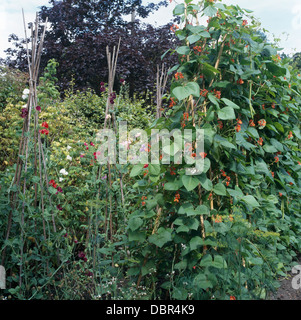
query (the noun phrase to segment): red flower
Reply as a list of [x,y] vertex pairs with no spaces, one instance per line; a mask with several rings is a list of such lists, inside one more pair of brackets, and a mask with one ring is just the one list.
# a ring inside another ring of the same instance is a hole
[[236,132],[242,131],[241,130],[241,125],[237,124],[235,128]]
[[169,105],[169,108],[172,108],[175,104],[176,106],[176,103],[173,97],[172,99],[171,97],[171,101]]
[[230,300],[236,300],[236,297],[234,296],[230,296]]
[[249,122],[249,126],[251,127],[255,127],[255,124],[252,118]]
[[221,97],[221,91],[218,91],[214,89],[215,97],[218,99],[222,98]]
[[178,202],[179,204],[180,194],[177,192],[175,196],[174,202]]
[[200,95],[204,97],[206,97],[208,93],[208,90],[204,89],[203,88],[200,92]]
[[49,127],[47,122],[43,122],[41,126],[48,129],[48,127]]
[[179,79],[183,79],[184,77],[182,73],[181,72],[177,72],[175,75],[175,79],[178,80]]
[[188,120],[189,119],[189,115],[186,111],[183,115],[184,120]]
[[200,155],[202,159],[206,158],[207,154],[208,153],[202,152],[201,151]]
[[279,158],[280,157],[276,156],[273,158],[275,159],[275,163],[279,162]]
[[263,138],[259,138],[258,143],[258,144],[262,146],[263,142]]
[[266,120],[262,119],[258,121],[258,125],[261,127],[265,127],[266,125]]
[[145,163],[144,168],[146,168],[150,165],[146,164]]
[[50,132],[46,129],[43,129],[38,131],[42,134],[48,135],[49,133]]
[[57,188],[57,185],[54,180],[50,180],[49,183],[52,187]]

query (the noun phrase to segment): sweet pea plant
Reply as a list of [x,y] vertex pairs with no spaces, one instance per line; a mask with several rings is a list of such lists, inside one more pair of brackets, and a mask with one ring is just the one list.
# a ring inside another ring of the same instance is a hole
[[[180,26],[173,26],[172,30],[183,43],[172,54],[178,54],[179,62],[169,72],[173,77],[170,92],[170,103],[163,117],[155,121],[150,128],[163,129],[203,129],[205,133],[204,170],[201,174],[189,176],[184,173],[189,164],[165,164],[134,165],[130,175],[138,180],[134,186],[139,192],[139,200],[136,210],[130,215],[128,223],[128,235],[131,251],[131,259],[128,275],[137,277],[137,285],[143,283],[151,287],[156,297],[178,299],[252,299],[267,298],[267,293],[277,288],[276,277],[282,275],[300,248],[300,183],[301,157],[299,145],[300,133],[300,74],[289,66],[287,61],[280,58],[276,47],[266,41],[250,11],[236,6],[229,6],[216,1],[201,1],[197,4],[190,0],[175,5],[174,14],[182,19]],[[191,157],[195,157],[196,145],[190,145]],[[177,141],[172,141],[171,150],[177,150]]]

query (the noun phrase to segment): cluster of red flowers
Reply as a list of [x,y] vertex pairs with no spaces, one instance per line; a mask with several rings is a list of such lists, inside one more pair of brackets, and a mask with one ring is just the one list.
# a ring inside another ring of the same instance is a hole
[[174,202],[178,202],[179,204],[180,194],[177,192],[175,196]]
[[175,75],[175,79],[177,80],[182,79],[184,78],[183,74],[181,72],[177,72]]
[[176,172],[174,171],[175,169],[176,168],[172,167],[170,169],[170,174],[172,175],[176,175]]
[[263,138],[260,137],[258,141],[258,144],[262,146],[263,142]]
[[226,186],[229,186],[231,179],[231,177],[229,176],[227,176],[226,172],[224,170],[220,170],[222,175],[222,176],[226,178],[225,181],[226,179]]
[[202,47],[200,46],[194,46],[193,48],[196,54],[197,53],[201,53],[202,51]]
[[222,221],[222,216],[220,215],[216,215],[216,217],[214,221],[216,223],[221,223]]
[[59,191],[60,192],[62,193],[63,191],[61,187],[57,186],[57,185],[53,179],[52,178],[49,182],[49,186],[50,184],[53,188],[57,189],[57,193],[56,193],[57,195]]
[[221,91],[216,91],[218,90],[214,89],[215,96],[217,99],[221,99]]
[[242,122],[240,119],[235,119],[237,120],[237,124],[235,128],[236,132],[239,132],[241,130],[241,126]]
[[183,115],[183,119],[181,121],[181,125],[183,129],[186,125],[186,121],[190,120],[189,119],[189,114],[186,112],[184,112]]
[[204,97],[206,97],[208,93],[208,90],[204,89],[203,88],[200,92],[200,95]]
[[173,32],[175,32],[175,29],[179,29],[179,26],[174,24],[170,27],[170,30]]
[[218,126],[220,130],[223,128],[223,122],[220,120],[218,120]]
[[39,132],[42,134],[48,135],[49,134],[49,130],[47,130],[49,127],[47,122],[43,122],[41,126],[46,129],[39,130]]
[[247,20],[243,20],[243,21],[242,25],[245,26],[249,23],[248,22]]
[[252,118],[249,122],[249,126],[251,127],[255,127],[256,126]]
[[176,106],[176,103],[174,99],[174,98],[169,99],[171,100],[170,105],[169,103],[169,108],[172,108],[175,104]]
[[205,159],[207,155],[207,153],[203,152],[201,152],[200,155],[202,159]]
[[142,196],[141,198],[142,202],[141,204],[144,206],[146,203],[144,200],[148,199],[147,198],[146,196]]
[[265,127],[266,125],[266,120],[262,119],[258,121],[258,125],[261,127]]

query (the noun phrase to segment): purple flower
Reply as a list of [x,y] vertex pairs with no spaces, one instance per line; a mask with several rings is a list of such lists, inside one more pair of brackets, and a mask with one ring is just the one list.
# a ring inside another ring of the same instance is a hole
[[84,261],[86,262],[87,260],[85,253],[82,251],[78,253],[78,257]]
[[106,83],[102,82],[101,81],[100,86],[104,86],[105,84]]
[[87,271],[86,274],[88,277],[92,277],[93,275],[93,273],[89,271]]
[[120,80],[121,85],[122,84],[126,81],[122,78]]
[[62,193],[63,191],[61,187],[57,187],[57,191]]
[[65,233],[64,235],[65,239],[68,235],[68,233]]
[[36,109],[39,113],[41,111],[41,107],[40,106],[36,106]]
[[57,204],[57,209],[61,211],[63,210],[62,206],[59,204],[58,206]]
[[100,88],[100,92],[105,92],[106,90],[107,89],[103,86],[101,87]]
[[26,108],[22,108],[21,111],[21,115],[19,115],[23,118],[26,118],[28,114],[28,109]]
[[105,176],[101,177],[102,180],[106,180],[107,179],[107,175],[103,175]]

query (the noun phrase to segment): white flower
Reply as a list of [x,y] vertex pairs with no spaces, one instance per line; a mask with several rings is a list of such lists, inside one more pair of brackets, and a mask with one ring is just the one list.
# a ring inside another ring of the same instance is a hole
[[67,156],[67,160],[71,160],[70,161],[72,160],[72,157],[68,155]]
[[109,115],[108,113],[106,116],[106,119],[110,119],[111,117],[110,113]]
[[65,179],[61,177],[60,177],[59,180],[59,182],[61,182]]
[[70,150],[72,147],[68,145],[67,148],[67,150]]
[[28,98],[28,94],[30,93],[29,89],[24,89],[22,95],[22,99],[24,100]]
[[64,175],[68,175],[68,173],[65,169],[62,169],[61,168],[60,173]]

